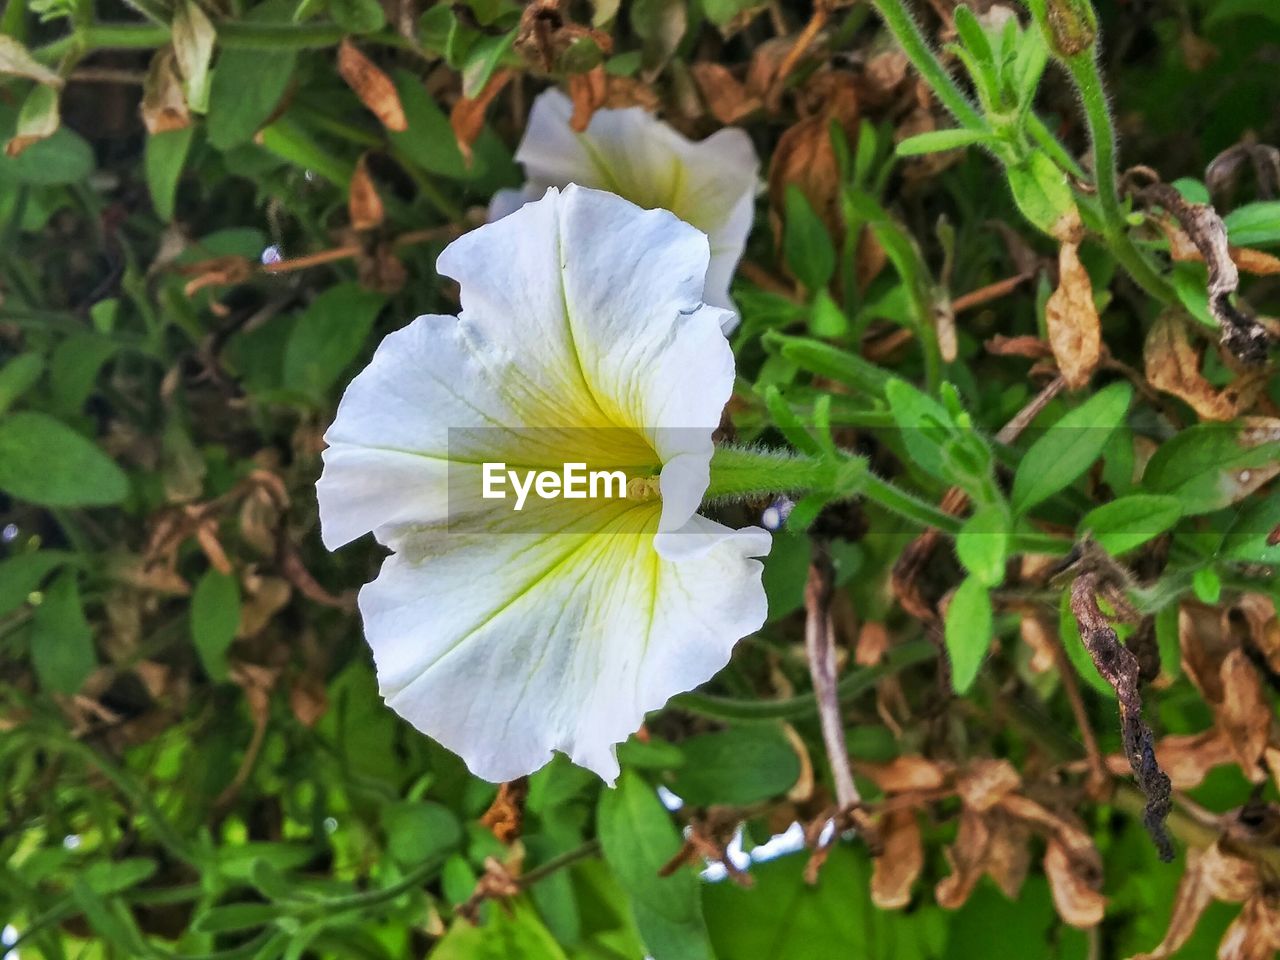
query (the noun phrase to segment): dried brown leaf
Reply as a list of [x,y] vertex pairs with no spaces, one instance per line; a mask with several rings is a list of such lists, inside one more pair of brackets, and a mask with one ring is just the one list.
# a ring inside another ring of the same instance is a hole
[[151,135],[184,128],[190,125],[191,117],[183,90],[182,80],[178,72],[175,56],[171,47],[165,46],[153,55],[144,83],[140,110],[144,124]]
[[344,80],[362,102],[389,131],[402,132],[409,128],[398,93],[390,77],[361,52],[349,38],[345,38],[339,46],[338,55],[338,71]]
[[524,804],[529,790],[528,777],[522,777],[515,780],[502,783],[493,802],[481,817],[479,822],[490,830],[496,839],[505,844],[510,844],[520,837],[523,822]]
[[1263,690],[1261,678],[1245,652],[1236,648],[1226,656],[1219,668],[1223,697],[1218,713],[1219,722],[1226,733],[1243,772],[1254,782],[1261,782],[1266,776],[1260,762],[1269,740],[1273,718],[1272,710]]
[[967,807],[962,812],[956,841],[944,851],[952,872],[935,886],[935,898],[938,904],[945,909],[958,909],[964,905],[982,874],[991,837],[991,830],[985,817]]
[[1176,894],[1169,926],[1160,944],[1152,952],[1135,955],[1131,960],[1164,960],[1178,951],[1192,935],[1196,925],[1211,901],[1212,894],[1205,880],[1205,853],[1192,849],[1187,853],[1187,865]]
[[1048,841],[1043,863],[1056,910],[1061,918],[1070,925],[1082,929],[1094,928],[1102,921],[1107,899],[1097,890],[1101,877],[1101,859],[1094,850],[1092,857],[1081,857],[1078,852],[1070,851],[1055,837]]
[[1044,618],[1033,614],[1024,614],[1020,621],[1020,636],[1032,651],[1032,658],[1029,664],[1031,671],[1038,674],[1045,673],[1054,668],[1056,662],[1055,647],[1058,641],[1055,628]]
[[385,211],[382,200],[368,171],[367,154],[362,154],[357,163],[349,185],[348,198],[349,219],[352,227],[358,231],[369,230],[381,226],[385,218]]
[[937,790],[945,785],[951,772],[948,765],[919,756],[902,755],[887,763],[860,765],[859,770],[876,784],[883,792],[893,794]]
[[1059,285],[1046,303],[1046,327],[1051,350],[1068,388],[1078,391],[1088,383],[1101,358],[1102,346],[1100,320],[1095,304],[1090,278],[1079,258],[1077,241],[1064,241],[1059,248]]
[[1241,912],[1227,930],[1220,944],[1218,954],[1219,960],[1273,960],[1280,949],[1280,914],[1273,896],[1260,893],[1247,900]]
[[511,70],[501,70],[494,73],[479,94],[473,98],[460,98],[454,105],[450,114],[450,123],[459,148],[467,162],[471,161],[473,144],[483,130],[485,114],[489,105],[511,79]]
[[1166,314],[1156,321],[1148,334],[1144,348],[1145,376],[1154,388],[1177,397],[1191,406],[1203,420],[1228,421],[1236,418],[1255,403],[1265,386],[1267,379],[1266,371],[1255,371],[1243,374],[1231,384],[1218,391],[1200,372],[1203,351],[1195,349],[1190,343],[1185,322],[1176,315]]
[[957,779],[957,791],[963,803],[968,807],[984,813],[998,804],[1005,796],[1018,788],[1021,783],[1021,777],[1011,763],[1002,759],[980,759],[970,763]]
[[608,92],[607,76],[602,65],[584,73],[576,73],[569,76],[568,86],[573,108],[570,125],[575,132],[582,133],[587,129],[596,110],[605,104]]
[[749,95],[743,83],[739,82],[730,70],[722,64],[708,61],[694,63],[690,68],[691,75],[707,108],[716,120],[727,125],[736,123],[763,107],[762,99]]
[[871,896],[874,904],[881,909],[894,909],[904,907],[910,902],[912,887],[923,867],[923,849],[920,829],[916,813],[909,809],[899,809],[890,812],[878,822],[878,832],[882,845],[882,852],[875,858],[871,883]]

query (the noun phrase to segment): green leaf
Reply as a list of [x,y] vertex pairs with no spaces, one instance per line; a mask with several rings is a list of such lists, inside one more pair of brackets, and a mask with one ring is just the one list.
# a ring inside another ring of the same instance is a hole
[[991,504],[979,508],[967,519],[956,538],[957,555],[966,569],[983,584],[994,588],[1003,582],[1011,529],[1010,519],[1004,505]]
[[423,171],[461,180],[477,175],[478,170],[468,167],[459,150],[448,119],[416,76],[406,71],[397,70],[392,75],[408,124],[406,131],[388,133],[391,142]]
[[762,339],[764,346],[807,371],[826,377],[873,395],[881,393],[892,376],[888,371],[857,355],[808,338],[795,337],[770,331]]
[[957,693],[963,694],[971,687],[986,656],[993,638],[993,617],[991,601],[986,586],[975,576],[970,576],[963,581],[953,594],[946,612],[945,642],[952,667],[952,684]]
[[210,569],[201,577],[193,593],[190,610],[192,638],[205,671],[214,681],[224,681],[230,676],[226,655],[235,637],[241,614],[241,594],[236,577]]
[[994,140],[987,132],[958,128],[927,132],[909,137],[897,144],[894,152],[901,157],[910,157],[957,149]]
[[727,26],[738,16],[742,13],[760,5],[760,0],[703,0],[703,9],[708,19],[718,28],[723,28]]
[[[157,215],[165,222],[172,221],[174,214],[177,186],[194,134],[194,125],[153,134],[147,137],[144,163],[148,187]],[[221,112],[210,116],[223,116]]]
[[259,135],[261,146],[269,152],[305,170],[309,170],[322,176],[333,184],[344,186],[349,183],[355,168],[354,161],[344,152],[338,152],[317,140],[312,133],[294,119],[292,114],[287,114],[261,130]]
[[1185,516],[1192,516],[1220,509],[1238,502],[1280,472],[1280,441],[1250,445],[1253,441],[1239,424],[1200,423],[1187,428],[1162,444],[1148,463],[1142,483],[1150,491],[1177,497]]
[[426,862],[436,856],[459,846],[463,836],[462,828],[456,815],[445,806],[431,801],[405,801],[387,805],[382,811],[382,822],[387,838],[387,851],[390,857],[402,866],[411,868]]
[[59,550],[40,550],[35,552],[19,554],[0,561],[0,617],[12,612],[28,601],[30,594],[37,590],[44,579],[54,570],[76,559],[74,554]]
[[77,574],[68,570],[57,577],[46,592],[34,615],[31,634],[32,661],[43,689],[69,695],[75,693],[97,666],[92,630],[83,612]]
[[1120,498],[1092,510],[1082,518],[1078,527],[1079,534],[1089,533],[1109,553],[1117,556],[1135,548],[1174,526],[1182,516],[1181,502],[1175,497],[1147,494],[1136,494]]
[[724,731],[697,735],[679,744],[685,759],[668,784],[674,793],[695,806],[706,806],[718,803],[745,806],[783,794],[795,783],[800,773],[800,760],[782,729],[774,724],[754,724],[734,727]]
[[0,156],[0,182],[6,179],[39,186],[53,186],[75,183],[85,179],[93,171],[95,163],[92,147],[80,136],[63,125],[50,136],[29,146],[17,157]]
[[946,480],[950,479],[943,455],[943,446],[957,432],[951,415],[941,403],[902,379],[892,379],[884,386],[884,393],[903,446],[914,465],[932,476]]
[[1244,563],[1280,565],[1280,544],[1273,545],[1268,542],[1273,531],[1280,527],[1280,496],[1256,500],[1242,505],[1230,529],[1223,538],[1219,551],[1224,558]]
[[566,954],[524,897],[503,904],[503,909],[491,910],[485,922],[477,926],[464,919],[456,920],[445,935],[430,951],[430,960],[566,960]]
[[1206,5],[1205,26],[1215,26],[1221,22],[1231,19],[1253,16],[1269,19],[1280,25],[1280,10],[1272,0],[1216,0],[1211,4]]
[[472,46],[468,52],[462,71],[463,81],[463,95],[467,97],[476,97],[482,91],[494,72],[511,53],[517,33],[513,30],[495,37],[483,37]]
[[35,352],[28,352],[19,355],[8,361],[0,370],[0,414],[6,412],[13,402],[20,397],[38,381],[45,368],[44,356]]
[[212,78],[209,110],[206,127],[209,143],[218,150],[225,151],[250,141],[280,104],[295,70],[297,55],[287,50],[272,51],[266,55],[260,50],[230,49],[222,52]]
[[836,338],[846,335],[849,327],[848,319],[844,311],[825,290],[821,289],[817,292],[809,316],[809,330],[815,337]]
[[686,0],[636,0],[630,6],[629,11],[631,27],[643,43],[644,64],[647,69],[656,71],[665,65],[678,46],[688,27],[688,11]]
[[90,889],[100,896],[108,896],[122,892],[138,885],[151,877],[157,869],[157,862],[148,858],[139,858],[135,857],[114,861],[100,861],[92,864],[84,870],[83,876]]
[[1263,201],[1246,204],[1232,211],[1223,218],[1228,230],[1229,239],[1232,244],[1243,247],[1265,247],[1280,244],[1280,201]]
[[1029,159],[1021,164],[1008,166],[1005,171],[1016,205],[1029,222],[1045,233],[1052,235],[1061,221],[1075,211],[1075,203],[1065,173],[1045,154],[1037,151],[1030,154]]
[[785,196],[785,222],[783,249],[788,267],[808,290],[816,291],[825,287],[834,273],[836,258],[834,245],[824,224],[814,211],[805,195],[793,184],[788,184]]
[[281,908],[275,904],[263,903],[234,903],[210,908],[196,918],[192,926],[194,931],[206,933],[220,933],[252,929],[262,926],[275,920],[281,914]]
[[1011,498],[1015,514],[1021,515],[1071,484],[1097,460],[1111,435],[1125,420],[1134,390],[1127,382],[1117,382],[1103,389],[1079,406],[1065,414],[1028,449],[1018,465],[1014,479]]
[[386,23],[385,13],[378,0],[329,0],[329,12],[335,22],[347,32],[357,34],[371,33],[380,30]]
[[652,787],[637,774],[624,769],[614,789],[603,792],[598,808],[598,831],[604,857],[630,901],[636,924],[649,954],[656,960],[712,960],[713,956],[698,895],[698,881],[688,869],[680,869],[668,877],[659,877],[659,870],[677,853],[683,841]]
[[113,339],[90,333],[72,334],[60,342],[50,359],[50,387],[60,412],[70,416],[79,414],[93,389],[99,372],[104,363],[114,355],[119,348],[119,343]]
[[1192,582],[1193,591],[1198,599],[1204,604],[1215,605],[1219,602],[1222,588],[1221,578],[1213,567],[1206,566],[1198,569],[1194,572]]
[[93,506],[120,503],[129,493],[128,479],[123,471],[94,444],[52,417],[32,412],[11,413],[0,422],[0,489],[19,499],[46,506]]
[[1088,651],[1084,646],[1076,619],[1070,608],[1070,591],[1064,590],[1060,601],[1059,634],[1065,653],[1079,676],[1083,679],[1096,691],[1111,699],[1115,700],[1115,691],[1099,673]]
[[319,402],[365,346],[375,318],[385,302],[384,295],[365,290],[354,283],[346,283],[329,288],[312,302],[293,328],[285,348],[283,381],[286,386]]

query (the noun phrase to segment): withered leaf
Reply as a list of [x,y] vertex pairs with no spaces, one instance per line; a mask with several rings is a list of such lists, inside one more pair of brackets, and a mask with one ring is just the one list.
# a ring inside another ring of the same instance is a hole
[[1081,856],[1078,852],[1068,851],[1058,839],[1052,838],[1048,841],[1044,861],[1044,869],[1049,882],[1055,907],[1060,917],[1071,926],[1084,929],[1096,926],[1102,921],[1107,899],[1096,889],[1101,873],[1101,861],[1094,850],[1092,858]]
[[338,68],[340,75],[361,101],[389,131],[402,132],[408,129],[408,123],[397,91],[390,77],[361,52],[349,38],[345,38],[339,46],[338,55]]
[[967,806],[979,812],[987,812],[1021,784],[1021,778],[1011,763],[1002,759],[980,759],[970,763],[958,777],[957,790],[962,802]]
[[734,124],[762,107],[762,100],[758,97],[749,95],[744,85],[736,79],[732,72],[722,64],[703,60],[690,66],[690,72],[707,108],[715,119],[724,124]]
[[966,806],[962,813],[956,840],[946,851],[946,856],[952,872],[935,886],[935,896],[937,903],[945,909],[958,909],[964,905],[982,874],[992,832],[986,818]]
[[1072,390],[1080,389],[1088,383],[1101,358],[1101,328],[1090,279],[1078,256],[1078,242],[1068,240],[1061,243],[1059,255],[1059,285],[1046,303],[1046,328],[1053,355],[1067,385]]
[[1149,202],[1162,207],[1177,220],[1203,258],[1209,273],[1207,291],[1210,311],[1220,325],[1222,345],[1241,363],[1247,365],[1260,365],[1266,361],[1270,338],[1265,327],[1231,301],[1239,285],[1239,271],[1231,256],[1226,226],[1211,205],[1187,202],[1174,187],[1164,184],[1156,184],[1143,189],[1139,195]]
[[860,770],[867,776],[885,793],[902,793],[940,789],[946,782],[950,771],[946,765],[920,756],[902,755],[887,763],[861,765]]
[[155,134],[184,128],[190,125],[191,119],[172,48],[164,47],[153,55],[144,83],[140,111],[148,133]]
[[356,230],[361,231],[376,228],[383,223],[385,216],[384,206],[368,170],[367,163],[367,155],[362,154],[357,163],[349,185],[348,207],[351,226]]
[[607,76],[602,65],[584,73],[576,73],[571,75],[568,82],[569,92],[573,107],[570,125],[575,132],[580,133],[586,131],[596,110],[603,106],[608,94]]
[[483,129],[485,114],[489,105],[505,86],[511,77],[511,70],[501,70],[494,73],[479,94],[474,98],[460,98],[454,105],[450,114],[450,123],[460,150],[469,165],[472,155],[472,147]]
[[911,898],[911,889],[923,866],[923,850],[920,828],[915,811],[908,809],[898,809],[890,812],[880,821],[877,827],[882,846],[882,853],[874,859],[871,893],[874,904],[881,909],[897,909],[907,905]]
[[1184,400],[1203,420],[1220,421],[1233,420],[1255,403],[1265,386],[1267,379],[1266,371],[1247,372],[1219,391],[1200,372],[1202,353],[1190,344],[1185,322],[1175,314],[1165,314],[1156,321],[1148,335],[1144,347],[1145,376],[1154,388]]

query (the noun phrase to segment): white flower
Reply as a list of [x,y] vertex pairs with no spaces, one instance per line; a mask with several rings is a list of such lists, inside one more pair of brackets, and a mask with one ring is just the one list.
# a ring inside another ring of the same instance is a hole
[[[708,484],[713,433],[732,388],[734,361],[721,327],[726,311],[700,303],[709,254],[706,237],[663,210],[645,211],[612,194],[569,186],[456,240],[439,257],[438,270],[461,284],[461,316],[424,316],[387,337],[346,391],[329,432],[318,493],[324,543],[332,550],[369,531],[393,551],[376,580],[361,589],[360,607],[384,698],[402,717],[461,756],[478,777],[504,781],[540,768],[557,749],[611,783],[618,771],[614,748],[675,693],[693,688],[723,668],[736,641],[761,626],[767,613],[758,558],[769,552],[769,535],[757,528],[734,531],[695,513]],[[573,461],[626,468],[635,499],[554,500],[522,513],[478,495],[482,461],[555,469]]]
[[[541,196],[547,187],[564,187],[571,183],[611,191],[647,209],[665,208],[708,235],[711,254],[703,298],[708,304],[734,309],[729,294],[730,281],[742,255],[753,220],[759,161],[748,135],[740,129],[726,128],[695,144],[640,107],[596,110],[585,133],[575,133],[570,126],[573,105],[566,95],[553,88],[542,93],[533,104],[525,134],[514,158],[523,165],[529,182],[523,191],[501,191],[490,207],[490,219],[502,217],[522,203]],[[736,314],[725,318],[728,324],[737,324]]]

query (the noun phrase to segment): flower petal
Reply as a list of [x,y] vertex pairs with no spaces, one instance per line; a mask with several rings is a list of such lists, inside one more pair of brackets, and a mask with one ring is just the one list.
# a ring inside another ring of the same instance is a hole
[[380,688],[389,705],[425,733],[460,755],[475,775],[493,781],[508,780],[541,767],[557,749],[611,783],[619,770],[613,748],[674,694],[701,685],[725,665],[735,642],[764,623],[766,607],[758,556],[767,552],[770,538],[760,530],[733,531],[697,517],[698,535],[707,549],[677,563],[660,557],[652,547],[660,511],[651,503],[616,503],[598,511],[595,532],[458,537],[408,536],[360,596],[360,605],[377,666]]
[[[728,287],[751,230],[760,163],[747,133],[729,127],[700,142],[692,142],[642,108],[596,110],[585,133],[577,134],[571,129],[572,101],[558,89],[547,90],[535,100],[524,137],[516,155],[533,185],[563,187],[571,183],[611,191],[643,207],[667,209],[708,235],[711,248],[711,265],[704,282],[704,297],[709,304],[733,309]],[[726,332],[738,323],[735,316],[725,318]]]

